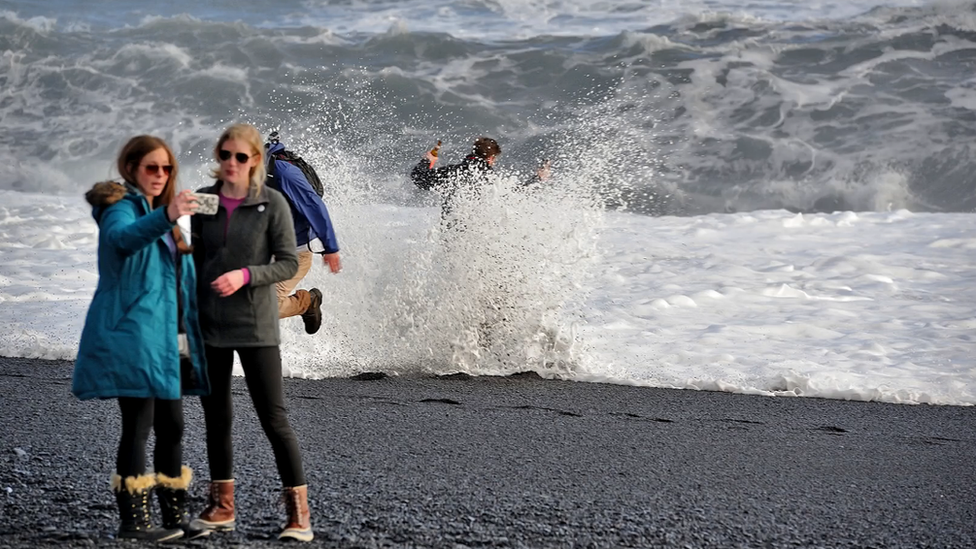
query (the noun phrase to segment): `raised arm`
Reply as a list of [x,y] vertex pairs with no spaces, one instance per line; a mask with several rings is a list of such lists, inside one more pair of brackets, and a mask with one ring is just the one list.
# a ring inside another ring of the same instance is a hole
[[103,241],[111,246],[124,256],[134,254],[157,240],[174,227],[175,222],[169,220],[165,208],[158,208],[147,215],[139,217],[137,210],[137,206],[129,200],[123,199],[108,207],[103,213],[100,220],[100,226]]

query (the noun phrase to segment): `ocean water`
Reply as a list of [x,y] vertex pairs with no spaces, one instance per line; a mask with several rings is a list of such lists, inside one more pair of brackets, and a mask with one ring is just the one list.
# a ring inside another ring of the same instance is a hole
[[[95,282],[96,229],[81,196],[91,183],[114,176],[111,165],[122,143],[136,133],[165,137],[178,153],[184,188],[206,184],[212,144],[226,124],[241,121],[276,130],[323,173],[346,269],[336,277],[317,266],[306,282],[325,294],[323,330],[309,338],[295,318],[282,323],[287,374],[315,378],[367,371],[502,374],[525,370],[568,379],[766,394],[965,405],[976,403],[976,269],[971,262],[976,244],[976,2],[608,1],[560,0],[380,1],[184,2],[0,2],[0,221],[0,321],[12,328],[0,333],[0,355],[71,359]],[[443,139],[442,159],[460,158],[478,135],[494,136],[502,145],[499,179],[487,194],[461,208],[469,230],[458,235],[438,224],[437,197],[413,188],[405,174],[426,148]],[[552,180],[528,193],[517,188],[544,157],[554,160]]]

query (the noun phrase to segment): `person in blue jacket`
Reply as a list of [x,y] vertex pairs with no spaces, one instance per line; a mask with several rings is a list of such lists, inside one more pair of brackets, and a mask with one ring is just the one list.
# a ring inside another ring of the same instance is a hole
[[297,273],[290,279],[276,284],[280,319],[301,315],[307,334],[314,334],[320,329],[322,317],[322,293],[318,288],[294,290],[311,269],[313,253],[310,244],[315,238],[321,242],[324,249],[321,253],[323,262],[335,275],[341,271],[341,264],[338,243],[327,208],[322,200],[312,187],[300,168],[288,161],[275,158],[286,149],[279,139],[277,132],[271,132],[265,147],[269,163],[274,162],[267,171],[272,175],[267,182],[268,186],[280,192],[285,196],[290,207],[295,228],[299,266]]
[[[124,183],[111,181],[96,184],[85,195],[99,228],[98,257],[99,280],[83,328],[73,375],[72,393],[82,400],[117,398],[121,413],[122,430],[116,461],[116,471],[110,479],[120,514],[119,538],[165,541],[182,537],[188,527],[186,493],[193,472],[182,464],[183,413],[181,395],[208,395],[209,385],[201,330],[198,322],[195,267],[188,247],[176,222],[180,216],[192,215],[197,206],[191,191],[176,192],[177,164],[170,147],[160,138],[144,135],[132,138],[121,150],[116,164]],[[149,496],[155,489],[163,516],[161,528],[151,523]],[[151,429],[155,432],[154,473],[146,473],[146,445]]]

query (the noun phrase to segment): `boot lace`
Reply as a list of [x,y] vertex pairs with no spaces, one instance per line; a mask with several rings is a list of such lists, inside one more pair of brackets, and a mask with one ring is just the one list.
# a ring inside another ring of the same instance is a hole
[[300,498],[298,492],[295,490],[286,490],[282,495],[283,504],[284,504],[289,523],[292,522],[299,523],[300,505]]

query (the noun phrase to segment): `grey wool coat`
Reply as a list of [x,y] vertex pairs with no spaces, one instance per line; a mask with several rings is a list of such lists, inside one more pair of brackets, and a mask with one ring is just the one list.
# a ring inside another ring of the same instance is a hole
[[[298,269],[296,238],[289,205],[281,193],[262,185],[258,189],[252,184],[250,194],[234,211],[227,225],[227,210],[222,205],[215,215],[192,215],[191,220],[191,241],[197,274],[197,292],[200,323],[205,343],[211,347],[228,348],[276,346],[280,344],[279,318],[275,283],[293,278]],[[229,297],[221,297],[211,287],[211,283],[226,272],[247,267],[250,275],[250,282]],[[223,182],[218,180],[215,185],[198,189],[197,193],[218,194]]]

